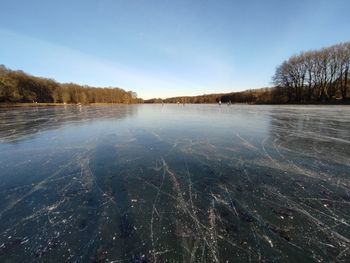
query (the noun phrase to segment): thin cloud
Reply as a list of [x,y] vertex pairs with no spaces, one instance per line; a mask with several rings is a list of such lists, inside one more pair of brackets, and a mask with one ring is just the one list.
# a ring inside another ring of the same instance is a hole
[[[183,79],[173,78],[170,76],[166,78],[157,76],[157,72],[151,72],[133,67],[123,65],[104,59],[99,58],[89,54],[40,39],[28,36],[11,31],[0,29],[1,34],[4,36],[4,41],[9,41],[14,42],[17,47],[21,47],[20,51],[14,47],[12,50],[5,50],[17,56],[22,56],[24,60],[26,56],[36,57],[35,72],[27,72],[33,74],[38,74],[44,77],[52,77],[61,82],[75,82],[83,85],[120,87],[129,90],[136,91],[140,97],[148,98],[158,96],[162,97],[173,96],[182,94],[182,88],[194,91],[193,95],[203,90],[203,86]],[[18,69],[22,69],[27,70],[21,65],[16,65]],[[21,44],[25,42],[25,46]]]

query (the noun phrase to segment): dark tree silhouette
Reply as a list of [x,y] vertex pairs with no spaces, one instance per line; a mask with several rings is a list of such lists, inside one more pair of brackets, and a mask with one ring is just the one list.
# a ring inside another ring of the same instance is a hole
[[293,56],[278,67],[274,76],[273,81],[275,85],[284,91],[288,98],[288,102],[302,102],[323,101],[348,100],[349,80],[350,58],[350,42],[330,46],[320,50],[303,52],[298,55]]

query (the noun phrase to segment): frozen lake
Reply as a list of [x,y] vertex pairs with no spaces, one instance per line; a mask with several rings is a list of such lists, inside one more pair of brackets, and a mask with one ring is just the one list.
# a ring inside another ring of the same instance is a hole
[[350,106],[303,106],[197,105],[133,105],[129,106],[79,106],[0,109],[0,262],[299,262],[350,262]]

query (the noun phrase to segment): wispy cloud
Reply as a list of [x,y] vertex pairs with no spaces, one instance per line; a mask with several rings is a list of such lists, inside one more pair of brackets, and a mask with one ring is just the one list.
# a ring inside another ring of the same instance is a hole
[[[1,49],[0,54],[2,58],[6,58],[6,60],[0,62],[7,64],[7,66],[25,70],[32,74],[38,74],[45,77],[52,77],[61,82],[75,82],[81,84],[96,86],[113,86],[135,91],[142,97],[147,98],[158,96],[162,97],[173,96],[183,94],[181,89],[185,89],[194,95],[203,90],[203,85],[192,82],[185,79],[174,78],[170,73],[164,77],[164,74],[157,75],[157,72],[136,68],[138,66],[122,65],[112,61],[100,58],[94,56],[80,51],[39,39],[3,29],[0,29],[0,33],[3,37],[3,41],[10,42]],[[11,57],[16,56],[16,64],[11,63]],[[27,64],[33,62],[34,59],[35,65]]]

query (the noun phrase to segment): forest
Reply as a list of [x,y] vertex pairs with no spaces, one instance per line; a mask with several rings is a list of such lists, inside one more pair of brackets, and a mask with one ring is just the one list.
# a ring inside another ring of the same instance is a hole
[[11,70],[0,64],[0,103],[60,103],[75,104],[79,103],[83,104],[98,103],[120,103],[127,104],[140,102],[136,93],[131,91],[126,91],[120,88],[99,88],[88,86],[83,86],[72,83],[66,83],[62,84],[50,79],[32,76],[21,71],[17,71]]

